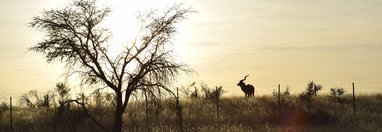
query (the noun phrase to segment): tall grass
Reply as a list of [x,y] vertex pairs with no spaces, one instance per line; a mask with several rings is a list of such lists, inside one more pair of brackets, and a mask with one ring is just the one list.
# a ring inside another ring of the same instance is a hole
[[[382,131],[382,125],[379,124],[382,119],[382,94],[374,95],[362,95],[356,97],[356,115],[353,115],[352,102],[352,96],[343,96],[341,106],[333,97],[326,95],[314,97],[310,102],[301,101],[297,96],[291,95],[282,97],[281,102],[281,112],[280,114],[277,97],[269,96],[265,96],[252,98],[232,97],[227,97],[219,99],[219,109],[220,117],[216,115],[217,108],[215,102],[201,98],[195,99],[181,99],[180,101],[182,108],[183,124],[184,130],[189,131]],[[72,106],[59,115],[57,108],[46,108],[32,109],[21,107],[14,107],[14,131],[29,131],[102,131],[82,113],[80,107]],[[159,101],[148,101],[147,111],[145,101],[138,101],[130,102],[125,114],[123,123],[125,131],[180,131],[178,124],[179,119],[177,119],[175,101],[172,99],[163,99]],[[105,126],[111,130],[113,118],[112,110],[111,106],[104,105],[101,107],[91,106],[88,111],[101,122]],[[9,131],[9,111],[4,111],[0,117],[0,131]]]

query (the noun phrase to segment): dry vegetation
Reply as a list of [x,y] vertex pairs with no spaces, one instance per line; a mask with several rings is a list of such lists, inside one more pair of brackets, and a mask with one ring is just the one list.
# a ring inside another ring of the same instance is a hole
[[[281,101],[281,114],[279,113],[278,100],[273,96],[265,96],[252,98],[230,97],[226,97],[219,99],[219,118],[217,114],[216,102],[212,99],[207,99],[203,97],[195,98],[182,98],[180,101],[182,112],[183,127],[185,131],[382,131],[382,126],[379,124],[382,119],[382,94],[374,95],[361,95],[356,97],[356,115],[353,115],[352,102],[352,96],[348,95],[343,96],[340,105],[335,97],[327,95],[313,97],[309,102],[301,100],[298,96],[292,95],[283,95]],[[14,118],[14,131],[102,131],[83,112],[82,108],[75,105],[70,105],[63,109],[57,107],[45,108],[47,107],[39,108],[15,107],[13,116]],[[123,131],[181,131],[179,120],[176,113],[177,109],[174,98],[168,98],[160,100],[148,100],[147,106],[144,100],[131,102],[124,116]],[[104,105],[97,106],[93,105],[89,105],[88,110],[95,118],[100,119],[102,124],[111,129],[113,122],[113,110],[110,104],[106,101]],[[9,110],[3,110],[0,116],[0,131],[9,131]]]

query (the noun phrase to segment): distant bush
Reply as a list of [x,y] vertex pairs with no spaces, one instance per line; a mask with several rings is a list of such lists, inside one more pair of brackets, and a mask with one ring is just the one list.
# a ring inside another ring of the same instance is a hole
[[[280,93],[281,96],[289,96],[290,94],[290,87],[288,86],[286,87],[284,92]],[[272,93],[275,98],[279,97],[278,96],[278,90],[274,89],[273,93]]]
[[0,107],[0,117],[2,117],[2,114],[9,109],[9,107],[5,102],[1,102]]
[[341,97],[345,92],[344,88],[330,88],[330,93],[335,100],[337,100],[339,105],[341,105],[342,99]]
[[182,87],[181,89],[186,98],[196,99],[201,98],[208,100],[214,100],[217,98],[221,97],[225,92],[222,87],[223,86],[216,86],[215,88],[211,88],[206,84],[202,83],[200,84],[200,88],[197,87],[195,82],[193,82],[187,87]]
[[313,96],[317,96],[318,91],[322,89],[322,85],[321,84],[317,84],[313,82],[315,81],[312,81],[308,82],[306,89],[304,92],[300,93],[298,97],[300,101],[307,104],[308,106],[308,108],[310,108],[312,104],[312,98]]

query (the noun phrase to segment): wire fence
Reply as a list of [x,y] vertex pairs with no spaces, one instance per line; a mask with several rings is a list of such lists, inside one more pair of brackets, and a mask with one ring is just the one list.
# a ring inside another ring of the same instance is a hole
[[[0,126],[0,131],[13,131],[13,108],[15,105],[17,101],[21,96],[11,97],[6,97],[2,96],[4,97],[0,97]],[[358,92],[356,89],[356,85],[354,82],[350,84],[352,88],[351,92],[349,89],[349,93],[353,94],[352,95],[352,103],[354,115],[356,114],[356,102],[355,104],[356,96],[356,92]],[[177,115],[178,115],[181,128],[182,128],[182,116],[181,107],[179,101],[179,92],[177,88],[176,94],[176,98],[178,111]],[[277,89],[278,103],[279,108],[280,114],[282,110],[281,106],[280,98],[280,84],[277,85],[278,91]],[[219,117],[219,99],[217,99],[216,102],[217,117]],[[320,85],[329,85],[325,83]],[[3,123],[6,122],[8,123]]]

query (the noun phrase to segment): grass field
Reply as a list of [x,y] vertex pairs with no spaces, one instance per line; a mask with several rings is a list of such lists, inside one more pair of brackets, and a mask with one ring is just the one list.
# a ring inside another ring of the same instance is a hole
[[[281,114],[280,111],[278,101],[274,96],[265,96],[246,99],[241,97],[226,97],[219,99],[218,108],[215,100],[210,100],[201,98],[195,99],[181,99],[180,101],[182,114],[182,128],[179,119],[176,113],[177,109],[174,99],[163,99],[160,101],[149,101],[147,104],[143,101],[139,101],[131,102],[124,116],[124,131],[179,131],[183,128],[184,131],[204,131],[208,132],[213,131],[282,131],[382,131],[382,94],[376,94],[374,95],[361,95],[356,97],[356,115],[353,114],[352,100],[352,96],[345,95],[340,104],[332,97],[328,95],[314,97],[309,101],[303,101],[294,95],[283,96],[281,100]],[[34,108],[14,107],[13,112],[13,116],[14,130],[19,132],[32,131],[101,131],[98,126],[85,116],[80,108],[74,105],[62,110],[55,108]],[[112,128],[113,114],[110,105],[105,104],[97,107],[93,106],[88,107],[89,112],[105,126],[108,128]],[[0,131],[9,131],[9,110],[6,110],[0,114]]]

